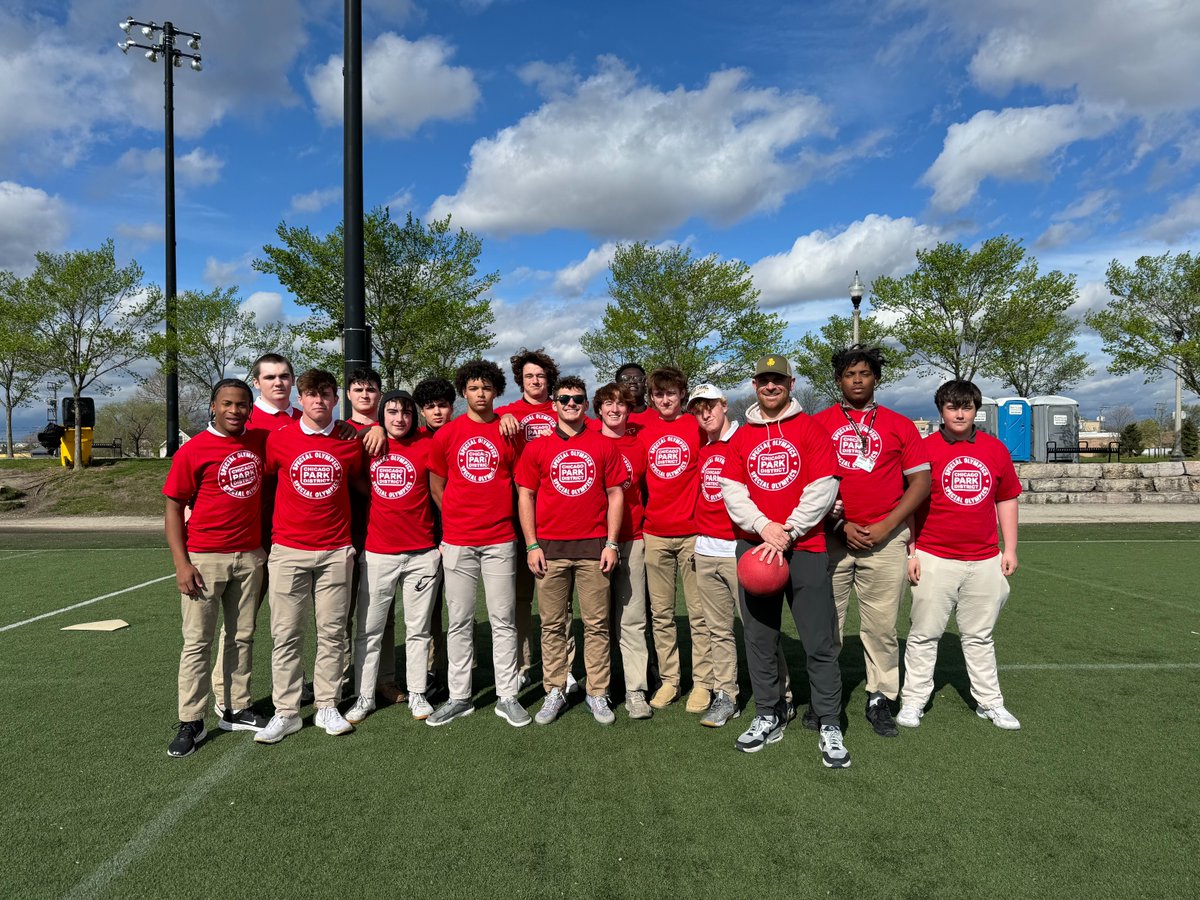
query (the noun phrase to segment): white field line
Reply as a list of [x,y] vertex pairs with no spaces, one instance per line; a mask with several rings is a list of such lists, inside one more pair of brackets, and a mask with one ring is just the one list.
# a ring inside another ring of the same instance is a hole
[[100,601],[127,593],[174,578],[174,573],[87,600],[24,620],[0,627],[0,633],[4,632],[54,616],[90,605]]
[[113,856],[101,864],[86,878],[65,895],[68,899],[101,897],[113,881],[119,878],[133,865],[146,855],[179,820],[205,797],[218,782],[228,777],[249,751],[253,741],[244,741],[198,778],[154,818],[147,823]]
[[1058,539],[1038,540],[1019,539],[1019,545],[1032,544],[1151,544],[1200,543],[1200,539],[1136,539],[1062,540]]
[[0,556],[0,562],[12,559],[20,558],[31,555],[35,555],[40,553],[51,552],[47,550],[35,549],[27,549],[23,550],[12,550],[0,551],[6,555]]
[[30,549],[0,549],[0,553],[7,554],[16,554],[37,552],[42,553],[112,552],[143,551],[163,551],[169,549],[166,547],[127,547],[123,548],[52,548]]
[[1200,662],[1164,662],[1162,663],[1017,663],[997,666],[1002,671],[1103,671],[1200,669]]
[[1141,602],[1155,602],[1191,613],[1200,612],[1200,605],[1187,605],[1162,598],[1149,593],[1141,594],[1126,591],[1093,581],[1082,579],[1068,575],[1043,567],[1023,563],[1022,567],[1047,575],[1087,587],[1094,590],[1118,595]]

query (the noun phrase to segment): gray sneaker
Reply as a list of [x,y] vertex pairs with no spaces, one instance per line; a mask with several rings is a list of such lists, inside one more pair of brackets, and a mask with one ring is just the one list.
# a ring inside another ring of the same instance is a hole
[[652,717],[653,712],[646,699],[645,692],[639,690],[627,691],[626,698],[626,707],[630,719],[648,719]]
[[717,728],[723,726],[728,720],[740,717],[740,711],[735,701],[723,692],[717,692],[708,710],[699,723],[703,726]]
[[425,720],[426,724],[433,727],[444,725],[458,718],[468,716],[474,712],[474,707],[470,700],[462,699],[450,699],[443,704]]
[[596,721],[600,724],[605,725],[609,725],[614,723],[616,717],[609,705],[608,698],[602,694],[598,696],[587,696],[587,703]]
[[523,727],[531,723],[531,719],[528,713],[515,697],[499,699],[495,708],[495,714],[505,720],[514,727]]
[[541,708],[535,716],[536,723],[540,725],[547,725],[553,723],[560,714],[566,705],[566,697],[560,689],[554,688],[545,698]]

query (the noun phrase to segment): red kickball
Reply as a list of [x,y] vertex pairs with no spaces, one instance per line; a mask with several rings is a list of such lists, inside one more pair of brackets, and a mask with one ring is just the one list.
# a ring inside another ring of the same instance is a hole
[[746,552],[739,559],[737,569],[739,580],[746,592],[757,595],[772,595],[782,590],[789,578],[789,569],[786,562],[777,557],[769,563],[764,563],[758,553]]

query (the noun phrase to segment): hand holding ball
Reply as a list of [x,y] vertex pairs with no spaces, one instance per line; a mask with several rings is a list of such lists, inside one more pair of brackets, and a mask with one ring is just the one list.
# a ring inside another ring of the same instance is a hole
[[760,553],[751,551],[743,554],[738,561],[737,569],[739,581],[747,593],[760,596],[766,596],[776,594],[784,588],[790,576],[789,568],[782,556],[778,556],[770,562],[764,562]]

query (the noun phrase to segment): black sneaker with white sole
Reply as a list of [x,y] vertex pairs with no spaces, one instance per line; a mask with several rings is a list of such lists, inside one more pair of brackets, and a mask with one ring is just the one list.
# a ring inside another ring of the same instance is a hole
[[265,728],[269,720],[266,716],[256,713],[251,707],[240,710],[230,711],[224,711],[219,722],[219,729],[226,731],[248,731],[257,732]]
[[206,739],[207,735],[203,720],[196,720],[187,722],[179,722],[177,733],[168,748],[168,755],[174,758],[182,758],[190,755]]
[[735,740],[735,748],[739,751],[747,753],[753,753],[762,749],[766,745],[783,740],[785,725],[777,716],[772,715],[766,716],[756,715],[748,729]]
[[891,711],[889,702],[883,694],[874,694],[868,699],[865,716],[876,734],[882,737],[897,737],[899,732]]

